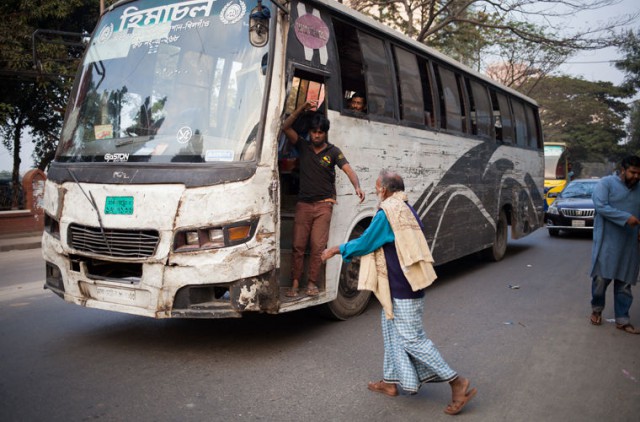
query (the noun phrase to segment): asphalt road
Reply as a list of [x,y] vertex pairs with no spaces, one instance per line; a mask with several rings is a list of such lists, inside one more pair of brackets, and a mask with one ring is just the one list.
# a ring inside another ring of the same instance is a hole
[[[379,325],[380,306],[373,302],[364,314],[347,322],[329,322],[306,310],[278,316],[254,315],[238,320],[156,320],[83,308],[65,302],[43,288],[44,266],[39,250],[0,252],[0,420],[5,421],[350,421],[445,421],[451,418],[442,412],[451,395],[447,384],[426,384],[417,395],[392,398],[367,391],[366,382],[381,378],[382,343]],[[624,333],[614,328],[611,290],[602,327],[589,325],[589,267],[591,240],[587,235],[551,239],[543,229],[524,239],[511,241],[507,257],[500,263],[488,264],[471,257],[437,268],[439,279],[427,292],[425,321],[426,331],[450,365],[477,386],[479,393],[458,418],[467,421],[637,421],[640,414],[640,337]],[[640,326],[640,298],[632,306],[632,322]]]

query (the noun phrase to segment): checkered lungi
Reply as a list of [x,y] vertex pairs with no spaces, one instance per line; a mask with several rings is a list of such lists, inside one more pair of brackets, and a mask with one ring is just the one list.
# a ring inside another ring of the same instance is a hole
[[427,338],[423,326],[424,298],[414,299],[397,299],[393,298],[393,309],[394,319],[388,320],[382,310],[382,329],[384,344],[384,361],[383,378],[385,382],[398,384],[406,391],[415,393],[423,383],[432,382],[448,382],[454,379],[457,375],[443,359],[431,340]]

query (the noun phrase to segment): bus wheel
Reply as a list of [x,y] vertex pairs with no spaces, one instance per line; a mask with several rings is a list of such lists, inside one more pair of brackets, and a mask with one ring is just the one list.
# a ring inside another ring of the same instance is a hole
[[508,228],[508,223],[506,213],[503,208],[499,214],[496,224],[496,232],[494,242],[492,247],[488,248],[483,251],[483,255],[485,259],[496,262],[501,260],[505,255],[507,246]]
[[[371,295],[371,291],[361,291],[357,290],[358,279],[360,264],[360,257],[352,258],[350,263],[343,263],[339,279],[338,290],[336,299],[324,305],[323,314],[331,319],[340,320],[345,320],[358,315],[365,310],[369,302]],[[360,226],[356,226],[349,239],[353,239],[359,237],[365,230]]]

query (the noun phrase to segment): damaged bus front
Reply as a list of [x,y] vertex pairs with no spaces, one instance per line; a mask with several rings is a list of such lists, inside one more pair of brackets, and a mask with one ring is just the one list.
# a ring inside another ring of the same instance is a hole
[[[173,317],[234,317],[245,311],[278,312],[277,253],[278,189],[275,167],[277,126],[266,126],[260,122],[279,122],[279,110],[266,107],[272,73],[278,82],[280,69],[269,64],[269,48],[274,49],[275,16],[271,17],[268,4],[253,0],[227,1],[164,1],[120,1],[101,16],[75,81],[55,159],[49,172],[45,195],[46,226],[42,244],[46,267],[46,287],[67,301],[89,307],[160,318]],[[275,87],[275,102],[282,103],[280,86]]]

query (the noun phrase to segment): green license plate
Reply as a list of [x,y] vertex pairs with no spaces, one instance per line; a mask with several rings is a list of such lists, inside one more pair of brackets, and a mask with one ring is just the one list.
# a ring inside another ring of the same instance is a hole
[[132,196],[107,196],[105,204],[105,214],[132,215],[134,207],[134,200]]

